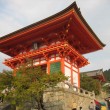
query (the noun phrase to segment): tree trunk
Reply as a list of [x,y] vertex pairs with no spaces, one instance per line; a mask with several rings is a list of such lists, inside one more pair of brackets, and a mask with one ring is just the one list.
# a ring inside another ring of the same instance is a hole
[[43,91],[41,94],[40,102],[42,110],[47,110],[44,108],[43,97]]
[[39,100],[38,103],[38,110],[42,110],[41,104]]
[[38,110],[47,110],[44,108],[43,99],[43,92],[41,92],[40,95],[39,99],[37,100],[38,106]]

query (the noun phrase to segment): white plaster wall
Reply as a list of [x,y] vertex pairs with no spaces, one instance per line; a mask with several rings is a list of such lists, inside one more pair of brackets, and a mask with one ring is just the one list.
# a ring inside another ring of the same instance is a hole
[[73,85],[77,87],[78,87],[78,73],[77,73],[73,71]]
[[72,65],[72,69],[76,71],[77,73],[78,71],[78,69],[73,66]]
[[50,61],[54,61],[55,59],[56,58],[51,58]]
[[38,65],[40,63],[38,62],[34,62],[34,65]]
[[46,63],[48,61],[45,60],[43,60],[39,63],[43,64],[41,63]]
[[62,59],[58,56],[57,55],[56,60]]
[[67,82],[71,83],[71,69],[69,69],[69,68],[65,66],[64,68],[65,70],[65,76],[69,77],[68,78],[68,81]]
[[71,68],[71,65],[65,61],[64,60],[64,64],[67,66]]

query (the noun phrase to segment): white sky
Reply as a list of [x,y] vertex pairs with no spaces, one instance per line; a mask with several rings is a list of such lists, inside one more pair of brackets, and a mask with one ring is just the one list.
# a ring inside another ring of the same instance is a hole
[[[2,37],[2,36],[12,32],[26,26],[43,19],[52,15],[62,10],[71,4],[75,0],[0,0],[0,37]],[[106,44],[106,47],[102,50],[85,55],[85,57],[89,60],[90,64],[89,65],[82,68],[81,71],[88,71],[92,70],[99,69],[103,68],[105,70],[110,68],[110,25],[110,0],[76,0],[78,7],[80,7],[81,12],[83,16],[86,20],[90,26],[97,35],[102,42]],[[2,64],[2,63],[5,58],[7,58],[9,57],[1,53],[0,54],[0,71],[2,71],[4,69],[8,69],[7,67]]]

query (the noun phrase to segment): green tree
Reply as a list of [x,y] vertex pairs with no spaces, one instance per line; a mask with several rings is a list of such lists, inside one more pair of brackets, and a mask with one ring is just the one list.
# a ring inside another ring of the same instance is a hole
[[6,88],[11,88],[13,80],[12,71],[2,71],[4,72],[0,73],[0,91]]
[[110,69],[107,70],[106,71],[105,69],[104,74],[106,81],[110,82]]
[[[17,74],[15,77],[9,72],[1,74],[0,81],[0,85],[1,85],[0,89],[3,90],[7,87],[9,88],[8,94],[4,95],[5,100],[6,100],[12,104],[17,105],[15,106],[20,106],[22,107],[27,103],[34,106],[36,101],[38,105],[38,110],[45,110],[43,103],[43,93],[47,88],[54,87],[60,82],[61,82],[67,79],[61,72],[53,74],[48,75],[45,71],[42,71],[40,67],[34,67],[32,64],[31,67],[28,67],[28,64],[22,66],[18,69]],[[9,73],[8,75],[6,74]],[[21,110],[21,108],[19,109]],[[3,79],[4,78],[6,79]]]
[[92,91],[90,92],[94,91],[97,96],[99,94],[101,89],[101,85],[99,81],[96,79],[94,79],[86,75],[82,75],[84,76],[81,76],[81,88],[86,89],[84,90]]
[[102,86],[102,91],[105,92],[108,96],[110,93],[110,83],[109,82],[105,82]]
[[[14,78],[12,74],[12,71],[2,71],[4,72],[0,73],[0,93],[5,93],[6,95],[6,91],[7,93],[9,89],[10,91],[12,87],[12,83],[14,79]],[[2,97],[3,95],[4,94],[0,94]]]

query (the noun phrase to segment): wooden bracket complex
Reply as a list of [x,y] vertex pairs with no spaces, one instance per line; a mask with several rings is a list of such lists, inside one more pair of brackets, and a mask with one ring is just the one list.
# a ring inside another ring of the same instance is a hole
[[88,64],[88,60],[86,59],[81,55],[72,47],[66,42],[62,42],[58,44],[54,44],[47,47],[42,48],[37,50],[33,50],[33,51],[22,54],[19,55],[9,59],[5,60],[4,64],[12,68],[15,68],[16,67],[18,63],[24,63],[27,57],[28,58],[30,59],[38,56],[44,56],[44,57],[47,61],[49,58],[49,54],[55,53],[60,55],[60,57],[65,57],[63,56],[69,55],[73,57],[76,62],[79,62],[78,65],[80,67],[84,66]]

